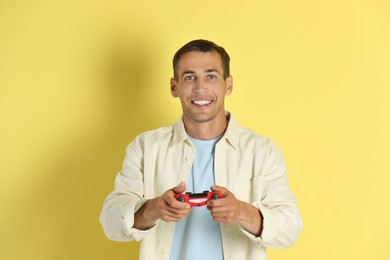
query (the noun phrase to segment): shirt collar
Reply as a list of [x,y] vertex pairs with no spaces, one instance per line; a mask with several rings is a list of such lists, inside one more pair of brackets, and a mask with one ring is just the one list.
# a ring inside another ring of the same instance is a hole
[[184,123],[182,119],[182,118],[179,120],[174,124],[173,131],[172,146],[178,145],[178,144],[183,142],[187,140],[188,140],[189,143],[190,141],[187,134],[185,130]]
[[239,148],[238,147],[239,135],[239,131],[240,127],[237,122],[231,114],[230,112],[226,112],[226,118],[228,122],[228,126],[226,130],[222,139],[224,139],[235,149]]
[[[223,136],[219,142],[223,141],[221,140],[225,140],[235,149],[237,149],[238,145],[239,133],[239,126],[235,119],[233,117],[230,112],[226,112],[226,118],[228,122],[228,126]],[[177,121],[174,125],[172,143],[173,147],[174,146],[182,142],[187,141],[191,143],[185,130],[184,124],[182,118],[181,119]]]

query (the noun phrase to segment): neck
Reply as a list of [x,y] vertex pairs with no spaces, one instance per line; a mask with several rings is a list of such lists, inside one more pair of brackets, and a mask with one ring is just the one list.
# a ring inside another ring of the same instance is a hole
[[187,133],[190,137],[201,140],[211,140],[216,138],[224,133],[227,127],[227,121],[224,113],[223,112],[222,116],[220,115],[213,119],[208,121],[202,122],[195,122],[189,119],[183,117],[184,126]]

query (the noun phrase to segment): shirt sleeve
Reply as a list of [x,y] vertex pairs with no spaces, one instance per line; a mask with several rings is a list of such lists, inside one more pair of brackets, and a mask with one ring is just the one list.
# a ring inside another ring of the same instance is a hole
[[264,170],[262,174],[264,175],[262,189],[260,198],[251,204],[259,210],[263,217],[263,229],[261,235],[257,237],[240,227],[241,231],[257,246],[262,246],[272,248],[285,248],[290,247],[295,244],[303,227],[303,222],[299,213],[296,200],[288,185],[288,181],[287,170],[282,153],[275,144],[271,143],[268,155],[265,161]]
[[134,222],[134,213],[141,208],[146,201],[143,197],[144,192],[143,175],[143,159],[141,150],[136,138],[126,149],[126,155],[123,164],[122,171],[117,174],[115,181],[115,188],[113,192],[109,194],[104,203],[100,218],[100,222],[107,237],[111,240],[125,242],[123,241],[141,240],[143,237],[154,229],[156,225],[147,230],[140,230],[133,228]]

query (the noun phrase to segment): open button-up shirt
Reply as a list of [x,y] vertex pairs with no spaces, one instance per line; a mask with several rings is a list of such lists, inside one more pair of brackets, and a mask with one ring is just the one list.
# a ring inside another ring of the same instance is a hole
[[[295,198],[288,185],[287,169],[282,154],[276,145],[269,139],[239,125],[229,113],[227,112],[228,126],[221,140],[216,144],[215,153],[215,179],[216,185],[227,187],[239,200],[249,203],[258,208],[263,216],[263,232],[258,238],[245,230],[238,224],[220,224],[224,258],[241,260],[260,259],[267,259],[266,248],[283,248],[292,246],[297,240],[303,225],[297,206]],[[168,259],[172,245],[175,223],[168,223],[161,220],[157,221],[154,226],[147,230],[140,230],[133,228],[134,222],[134,214],[147,200],[160,196],[167,190],[175,186],[181,181],[186,181],[191,169],[195,153],[195,148],[185,131],[183,120],[172,125],[143,133],[128,145],[122,169],[116,177],[114,190],[106,199],[101,213],[100,220],[106,235],[109,239],[117,241],[141,241],[140,259]]]

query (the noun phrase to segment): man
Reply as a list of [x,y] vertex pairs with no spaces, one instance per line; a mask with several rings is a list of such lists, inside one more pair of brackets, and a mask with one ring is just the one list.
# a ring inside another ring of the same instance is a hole
[[[280,248],[292,246],[296,241],[303,225],[297,207],[295,199],[288,186],[287,172],[282,153],[272,141],[238,125],[230,113],[225,111],[224,98],[232,93],[233,81],[229,68],[230,58],[224,49],[212,42],[204,40],[195,40],[188,43],[178,50],[173,59],[174,75],[170,83],[172,96],[180,99],[182,107],[182,117],[176,124],[140,134],[127,148],[122,171],[117,175],[115,189],[106,199],[100,218],[101,223],[108,238],[117,241],[142,240],[139,259],[267,259],[265,247]],[[174,195],[186,192],[200,193],[205,190],[220,192],[222,198],[207,201],[207,206],[194,207],[187,202],[178,201]]]

